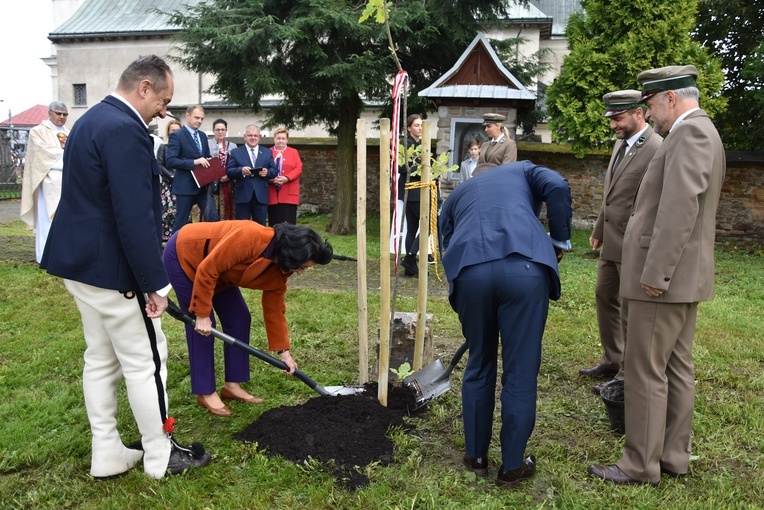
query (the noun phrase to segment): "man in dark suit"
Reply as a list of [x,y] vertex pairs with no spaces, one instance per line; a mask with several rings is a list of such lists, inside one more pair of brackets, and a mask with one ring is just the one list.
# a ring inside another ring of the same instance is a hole
[[[50,274],[61,277],[80,310],[87,348],[84,355],[83,392],[92,434],[91,475],[97,478],[108,478],[129,470],[142,458],[145,472],[153,479],[210,463],[210,455],[200,447],[182,447],[172,438],[173,420],[167,414],[166,375],[167,344],[159,319],[166,307],[170,286],[161,258],[160,168],[155,158],[147,124],[156,116],[164,118],[175,89],[171,70],[161,58],[152,55],[135,60],[121,75],[116,91],[84,114],[76,123],[67,140],[61,201],[52,225],[41,265]],[[131,448],[124,445],[117,429],[117,390],[124,377],[130,406],[141,434],[140,444]]]
[[248,125],[245,129],[245,144],[231,151],[227,166],[227,176],[235,181],[235,215],[237,219],[251,219],[261,224],[266,225],[268,202],[268,180],[278,176],[278,168],[269,149],[258,147],[261,136],[260,129],[254,125]]
[[[570,246],[571,196],[567,181],[558,172],[524,161],[504,165],[482,172],[480,164],[471,178],[458,186],[444,202],[439,218],[439,228],[442,235],[443,263],[450,285],[449,296],[450,303],[459,316],[470,353],[462,384],[463,415],[466,445],[465,466],[484,477],[488,470],[487,454],[492,433],[499,335],[502,343],[501,439],[502,463],[497,479],[499,486],[512,487],[535,474],[535,459],[531,456],[524,458],[526,445],[534,427],[536,412],[537,378],[541,357],[541,345],[550,299],[558,300],[561,290],[558,269],[558,254]],[[543,201],[546,205],[550,231],[548,235],[538,218]]]
[[175,170],[175,175],[172,185],[172,193],[176,195],[176,216],[172,231],[174,234],[187,223],[194,203],[199,206],[204,221],[218,221],[219,217],[212,193],[212,183],[199,188],[191,172],[197,164],[206,168],[210,166],[210,150],[206,134],[199,130],[204,119],[204,109],[198,105],[191,105],[186,112],[186,123],[184,128],[171,133],[166,153],[166,166]]
[[693,65],[653,69],[639,74],[638,79],[643,88],[641,100],[647,105],[646,117],[653,120],[655,131],[665,135],[664,141],[652,159],[639,186],[624,237],[620,296],[628,301],[628,327],[624,359],[625,379],[625,439],[622,458],[614,465],[588,467],[590,473],[612,483],[658,485],[662,472],[674,478],[686,475],[689,467],[695,383],[692,349],[698,302],[712,299],[714,284],[714,247],[717,207],[726,169],[725,153],[718,133],[707,114],[699,108],[698,71]]
[[[642,92],[635,90],[622,90],[603,95],[603,100],[606,108],[605,117],[609,119],[611,129],[615,132],[619,141],[614,148],[605,176],[602,206],[589,240],[592,250],[601,249],[598,265],[595,295],[600,338],[604,352],[599,362],[593,368],[580,370],[580,374],[589,377],[609,377],[614,376],[614,380],[623,380],[623,357],[627,320],[627,302],[620,299],[619,294],[623,237],[630,214],[637,187],[651,159],[663,141],[644,120],[644,107],[638,103]],[[598,384],[593,389],[598,395],[602,385]]]

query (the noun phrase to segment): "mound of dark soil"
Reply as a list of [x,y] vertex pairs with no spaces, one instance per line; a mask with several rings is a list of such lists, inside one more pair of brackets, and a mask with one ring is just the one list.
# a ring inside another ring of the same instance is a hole
[[370,480],[355,469],[375,462],[388,465],[393,459],[393,443],[386,435],[391,427],[408,428],[403,419],[409,412],[415,399],[412,391],[405,387],[390,387],[388,394],[388,407],[382,406],[377,399],[377,384],[366,384],[364,393],[356,395],[316,397],[300,405],[270,409],[264,413],[244,430],[234,435],[235,439],[258,444],[267,455],[277,455],[296,462],[302,462],[312,458],[330,466],[333,475],[351,490],[367,485]]

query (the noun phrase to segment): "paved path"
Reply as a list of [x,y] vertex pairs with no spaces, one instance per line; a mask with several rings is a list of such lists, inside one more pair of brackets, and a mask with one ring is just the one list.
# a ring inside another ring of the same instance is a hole
[[0,224],[10,223],[21,219],[19,218],[20,210],[20,199],[9,199],[5,200],[0,200]]

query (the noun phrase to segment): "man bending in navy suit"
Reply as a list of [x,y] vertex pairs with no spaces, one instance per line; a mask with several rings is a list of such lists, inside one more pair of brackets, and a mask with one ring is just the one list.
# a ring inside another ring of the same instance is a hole
[[231,151],[227,166],[227,176],[235,181],[235,219],[251,219],[261,224],[266,225],[268,202],[268,180],[278,176],[278,170],[270,150],[258,147],[261,136],[260,129],[256,126],[251,124],[246,126],[244,138],[246,144]]
[[166,166],[176,170],[172,185],[172,193],[176,195],[176,218],[172,230],[173,234],[188,222],[193,205],[197,203],[202,213],[203,221],[218,221],[219,217],[212,193],[212,183],[200,188],[196,183],[191,172],[197,164],[206,168],[210,166],[209,160],[211,156],[206,134],[199,130],[204,119],[204,109],[198,105],[191,105],[186,112],[186,123],[184,128],[173,132],[170,136],[166,153]]
[[[499,336],[502,344],[501,439],[502,462],[497,477],[497,485],[511,488],[535,475],[536,465],[534,456],[525,457],[525,450],[534,426],[536,414],[537,379],[541,356],[541,345],[550,299],[559,299],[561,290],[557,254],[570,247],[571,196],[567,181],[559,174],[547,168],[524,161],[506,164],[481,172],[480,164],[471,179],[460,184],[444,202],[439,218],[439,227],[442,235],[443,263],[450,284],[449,300],[460,319],[470,354],[463,379],[462,396],[466,452],[463,461],[467,468],[484,477],[488,472],[488,454],[493,422]],[[542,203],[546,202],[550,231],[548,235],[538,218]]]
[[[167,341],[161,329],[160,317],[167,306],[167,294],[171,289],[161,256],[160,168],[155,158],[148,125],[154,117],[164,118],[174,92],[172,72],[162,58],[152,55],[135,60],[121,75],[115,92],[86,112],[76,123],[67,140],[61,201],[51,227],[41,264],[50,274],[63,278],[80,311],[86,345],[82,382],[86,408],[92,434],[91,475],[96,478],[109,478],[127,471],[142,459],[145,473],[154,479],[208,464],[211,456],[200,445],[190,448],[178,445],[172,437],[174,420],[168,417],[166,380]],[[125,446],[117,429],[117,391],[124,377],[130,406],[141,435],[141,443]]]

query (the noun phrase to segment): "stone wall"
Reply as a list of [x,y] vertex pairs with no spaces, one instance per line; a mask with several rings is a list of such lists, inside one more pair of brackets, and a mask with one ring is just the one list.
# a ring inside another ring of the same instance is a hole
[[[764,153],[738,153],[728,152],[727,157],[727,172],[717,218],[718,237],[750,241],[764,242]],[[555,169],[567,178],[571,187],[573,199],[573,225],[580,228],[590,228],[596,219],[601,204],[605,173],[609,159],[609,154],[589,155],[584,158],[578,158],[550,144],[533,144],[520,142],[518,146],[518,157]],[[334,202],[334,180],[336,144],[331,141],[317,142],[294,140],[289,144],[299,150],[304,163],[301,203],[304,209],[329,214]],[[367,148],[367,203],[370,212],[379,212],[379,149],[377,140],[369,140]]]

